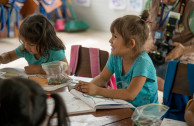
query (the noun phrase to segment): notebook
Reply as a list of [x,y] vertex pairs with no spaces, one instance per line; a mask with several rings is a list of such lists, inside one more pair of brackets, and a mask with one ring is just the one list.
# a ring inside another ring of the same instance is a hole
[[[131,103],[127,103],[129,102],[123,100],[117,99],[106,98],[101,96],[90,96],[81,92],[78,91],[74,89],[73,89],[69,92],[64,92],[58,93],[63,99],[65,103],[67,109],[67,113],[70,114],[77,114],[82,113],[95,112],[97,108],[98,109],[108,109],[125,108],[135,108]],[[48,108],[48,112],[49,116],[51,114],[53,110],[54,102],[52,98],[49,98],[47,101]]]

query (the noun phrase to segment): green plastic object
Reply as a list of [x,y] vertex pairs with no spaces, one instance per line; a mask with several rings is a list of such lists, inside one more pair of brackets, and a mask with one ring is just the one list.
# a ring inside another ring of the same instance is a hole
[[87,30],[89,27],[89,25],[85,22],[81,20],[77,19],[77,18],[72,6],[71,0],[67,0],[68,7],[71,13],[72,17],[68,19],[67,20],[65,24],[65,31],[68,32],[78,32]]
[[68,32],[78,32],[87,30],[89,27],[89,25],[83,21],[79,20],[67,20],[65,24],[65,31]]

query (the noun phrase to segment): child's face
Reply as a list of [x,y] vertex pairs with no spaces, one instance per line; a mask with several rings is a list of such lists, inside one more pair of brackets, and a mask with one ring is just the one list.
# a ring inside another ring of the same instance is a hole
[[22,38],[21,41],[22,41],[25,48],[29,53],[34,54],[38,54],[37,46],[39,45],[34,44],[29,41],[26,40]]
[[124,56],[127,52],[128,54],[129,48],[127,48],[125,43],[124,42],[123,38],[122,37],[117,31],[118,30],[114,29],[114,33],[112,33],[112,36],[110,40],[109,41],[111,45],[112,49],[111,47],[111,54],[117,56]]

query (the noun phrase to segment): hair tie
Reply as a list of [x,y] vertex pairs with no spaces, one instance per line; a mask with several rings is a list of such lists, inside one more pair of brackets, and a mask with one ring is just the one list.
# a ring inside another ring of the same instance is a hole
[[146,21],[141,18],[140,17],[141,21],[142,21],[146,23],[153,23],[150,21]]
[[51,94],[47,94],[47,98],[51,98]]

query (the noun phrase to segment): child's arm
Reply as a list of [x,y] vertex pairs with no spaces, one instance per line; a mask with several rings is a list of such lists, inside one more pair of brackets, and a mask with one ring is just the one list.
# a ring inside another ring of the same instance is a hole
[[106,97],[118,99],[127,100],[131,101],[134,100],[139,93],[145,83],[146,79],[146,77],[142,76],[137,76],[139,77],[134,77],[130,83],[130,84],[127,89],[110,89],[102,88],[97,86],[92,83],[82,82],[80,82],[79,86],[76,87],[78,88],[75,88],[82,92],[86,93],[90,95],[100,95]]
[[28,65],[30,66],[26,66],[24,67],[26,75],[27,74],[33,74],[31,75],[36,74],[44,74],[45,76],[46,73],[41,66],[42,65]]
[[0,64],[6,64],[19,58],[16,54],[15,51],[16,50],[12,50],[14,51],[6,52],[0,55]]
[[93,79],[90,83],[92,83],[100,87],[105,87],[106,84],[110,79],[113,74],[113,73],[109,71],[107,67],[105,66],[101,73]]
[[69,66],[68,62],[66,58],[65,58],[60,61],[62,61],[67,63],[68,67],[66,71],[65,70],[66,74],[70,75],[68,74],[70,74]]
[[[40,66],[42,65],[28,65],[30,66],[26,66],[24,67],[26,74],[44,74],[45,76],[46,73],[42,67]],[[68,64],[67,60],[66,59],[65,57],[64,59],[60,60],[67,63]],[[69,66],[66,72],[68,75],[69,71]]]
[[184,116],[186,123],[190,126],[194,126],[194,119],[193,121],[194,115],[194,100],[189,106],[186,111]]
[[[105,66],[102,72],[97,76],[90,82],[92,84],[97,86],[95,87],[105,87],[105,85],[110,79],[113,73],[109,71],[107,67]],[[80,84],[76,85],[75,84],[75,88],[79,91],[82,91],[80,86],[82,85]],[[80,81],[80,83],[88,83],[86,82]]]

